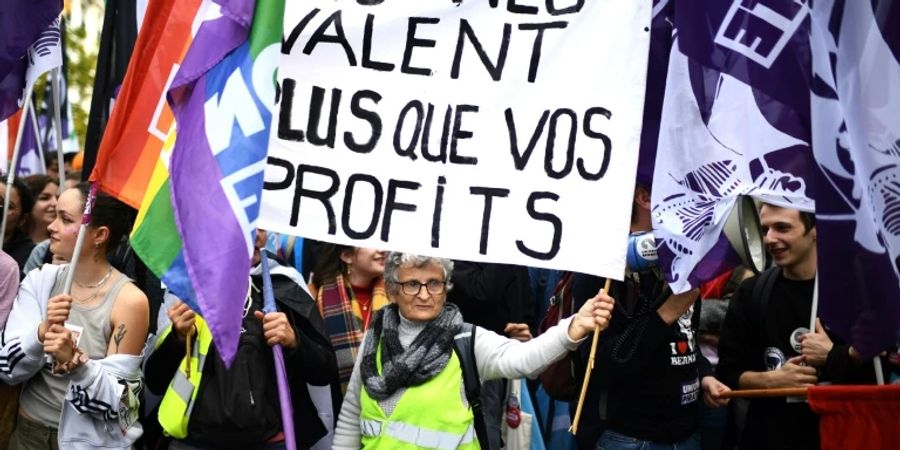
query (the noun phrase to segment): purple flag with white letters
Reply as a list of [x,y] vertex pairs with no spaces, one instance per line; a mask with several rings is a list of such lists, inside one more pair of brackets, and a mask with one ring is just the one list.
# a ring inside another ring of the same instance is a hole
[[249,297],[249,272],[259,206],[275,93],[274,75],[279,53],[284,6],[282,1],[265,1],[256,6],[256,0],[215,0],[206,8],[204,20],[169,91],[169,98],[177,123],[177,138],[170,165],[172,203],[177,227],[182,238],[184,260],[197,302],[211,329],[218,351],[226,364],[230,364],[236,352],[245,300]]
[[25,86],[25,72],[29,64],[28,53],[41,34],[45,32],[59,15],[62,8],[62,0],[14,0],[3,2],[0,12],[0,121],[5,119],[16,112],[21,106],[22,93]]
[[722,232],[727,218],[740,195],[749,195],[773,204],[809,211],[814,210],[809,139],[809,11],[804,0],[699,0],[675,4],[674,39],[670,55],[662,113],[652,195],[653,224],[661,265],[674,292],[684,292],[741,262]]
[[858,1],[831,1],[815,1],[812,12],[812,37],[814,82],[812,86],[812,129],[817,168],[816,194],[820,314],[828,325],[850,342],[864,357],[871,357],[897,343],[900,338],[900,2],[884,0]]

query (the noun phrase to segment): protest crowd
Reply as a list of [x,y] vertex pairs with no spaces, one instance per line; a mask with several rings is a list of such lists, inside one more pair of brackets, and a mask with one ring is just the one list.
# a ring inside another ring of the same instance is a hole
[[[85,139],[74,136],[63,45],[71,1],[37,0],[1,6],[0,19],[0,449],[268,449],[702,450],[900,448],[900,13],[896,1],[839,2],[711,0],[422,2],[326,0],[107,0]],[[36,81],[46,78],[41,101],[34,100]]]

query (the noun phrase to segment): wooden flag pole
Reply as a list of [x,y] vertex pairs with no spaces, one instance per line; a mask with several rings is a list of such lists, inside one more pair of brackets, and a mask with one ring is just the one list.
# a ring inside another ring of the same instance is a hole
[[[576,409],[575,415],[573,419],[572,425],[569,430],[573,435],[577,433],[578,426],[580,419],[591,373],[594,367],[595,361],[595,357],[600,331],[601,331],[598,324],[595,328],[593,335],[591,348],[583,382]],[[611,286],[611,278],[607,278],[603,292],[607,294]]]

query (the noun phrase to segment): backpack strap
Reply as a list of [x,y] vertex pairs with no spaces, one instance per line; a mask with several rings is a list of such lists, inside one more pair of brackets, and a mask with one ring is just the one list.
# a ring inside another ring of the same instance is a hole
[[453,347],[460,361],[463,377],[465,394],[474,416],[474,426],[476,435],[483,450],[489,450],[490,446],[480,400],[481,383],[477,368],[477,363],[475,359],[475,333],[476,327],[472,324],[464,322],[458,334],[454,336]]
[[766,316],[766,311],[774,286],[778,274],[781,269],[776,266],[765,270],[760,274],[759,278],[753,288],[752,295],[753,305],[758,308],[755,319],[757,324],[764,323]]

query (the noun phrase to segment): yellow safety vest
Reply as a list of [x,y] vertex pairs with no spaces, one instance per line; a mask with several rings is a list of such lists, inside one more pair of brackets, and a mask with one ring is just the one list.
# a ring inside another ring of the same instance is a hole
[[[363,386],[361,390],[361,415],[362,447],[372,449],[432,449],[453,450],[457,449],[480,450],[480,446],[475,433],[472,410],[464,404],[462,397],[462,370],[456,353],[451,351],[451,357],[445,369],[430,380],[421,385],[407,388],[400,398],[390,416],[387,416],[376,400],[370,397]],[[376,357],[378,373],[382,372],[381,359],[381,349],[379,344]]]
[[[160,404],[158,418],[160,424],[167,435],[180,439],[187,437],[189,421],[199,387],[209,348],[212,342],[212,335],[205,321],[201,317],[195,316],[195,322],[197,333],[190,360],[190,378],[185,372],[185,358],[183,358]],[[156,343],[157,347],[163,342],[172,329],[171,325],[162,331]]]

